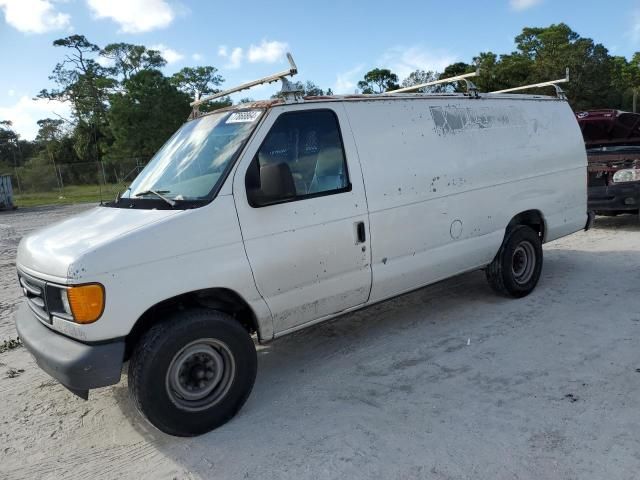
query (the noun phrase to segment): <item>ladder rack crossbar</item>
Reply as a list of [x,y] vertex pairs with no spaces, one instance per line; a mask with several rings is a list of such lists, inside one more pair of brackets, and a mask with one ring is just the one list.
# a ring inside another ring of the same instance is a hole
[[386,93],[401,93],[408,92],[422,88],[446,83],[450,83],[456,81],[478,76],[478,71],[469,73],[437,80],[425,83],[402,88],[395,90],[390,91]]
[[195,100],[189,104],[190,106],[195,107],[212,100],[223,97],[238,92],[249,89],[256,86],[275,82],[289,76],[294,76],[297,72],[297,67],[290,53],[287,53],[287,58],[289,62],[290,68],[275,74],[252,81],[244,83],[235,87],[223,91]]
[[566,83],[570,81],[569,74],[569,70],[567,67],[565,78],[544,82],[516,87],[501,90],[490,92],[495,94],[502,93],[506,93],[524,90],[541,87],[552,86],[556,87],[559,83]]

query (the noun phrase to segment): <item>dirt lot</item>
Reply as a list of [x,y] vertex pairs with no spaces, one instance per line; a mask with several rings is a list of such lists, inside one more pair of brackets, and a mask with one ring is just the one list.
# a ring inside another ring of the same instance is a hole
[[[481,272],[467,274],[291,336],[259,350],[259,376],[253,394],[238,416],[221,429],[195,439],[173,439],[150,428],[140,419],[127,398],[126,378],[117,386],[92,392],[88,403],[76,398],[38,369],[23,347],[0,354],[0,478],[69,478],[88,479],[139,478],[368,479],[637,479],[640,471],[640,348],[640,224],[636,217],[598,218],[596,228],[545,246],[545,265],[539,289],[523,300],[508,300],[492,295]],[[14,258],[17,241],[27,231],[83,209],[84,206],[0,213],[0,341],[15,335],[10,316],[21,292],[15,287]]]

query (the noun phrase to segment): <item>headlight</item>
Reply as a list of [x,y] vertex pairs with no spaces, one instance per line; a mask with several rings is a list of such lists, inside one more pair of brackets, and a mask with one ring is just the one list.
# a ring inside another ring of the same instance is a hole
[[85,324],[92,323],[99,319],[103,312],[105,303],[105,296],[104,287],[99,284],[88,284],[77,286],[71,286],[61,292],[63,306],[67,313],[72,315],[76,323]]
[[640,181],[640,169],[634,169],[621,169],[614,173],[613,178],[613,183],[619,183],[636,181]]

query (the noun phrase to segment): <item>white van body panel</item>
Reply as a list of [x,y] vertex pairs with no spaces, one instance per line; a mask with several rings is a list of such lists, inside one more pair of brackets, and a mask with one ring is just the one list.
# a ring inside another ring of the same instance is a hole
[[25,236],[19,245],[18,252],[18,267],[26,268],[34,276],[47,280],[68,283],[73,274],[68,268],[87,252],[94,250],[115,240],[130,232],[174,216],[180,212],[173,210],[151,210],[119,209],[96,207]]
[[[126,336],[143,313],[156,304],[185,293],[212,288],[224,288],[234,291],[246,301],[255,313],[259,326],[260,334],[269,339],[273,336],[270,311],[256,289],[244,249],[232,196],[222,195],[205,207],[189,210],[162,210],[166,218],[110,238],[108,242],[100,242],[94,249],[83,249],[65,268],[70,274],[64,283],[75,284],[98,282],[104,285],[106,294],[105,309],[99,321],[86,325],[78,325],[72,322],[54,318],[53,327],[69,336],[87,341],[99,341]],[[77,234],[95,227],[94,218],[100,214],[74,216],[73,231]],[[99,207],[116,224],[119,216],[125,224],[133,210],[115,208]],[[157,215],[154,210],[138,210],[138,214]],[[47,238],[45,230],[35,236],[43,241]],[[27,265],[22,256],[18,269]],[[27,273],[36,274],[28,266]],[[109,234],[107,230],[100,230],[103,235]]]
[[[249,141],[213,202],[192,210],[143,210],[100,207],[26,237],[19,246],[17,267],[38,278],[62,284],[102,283],[106,291],[106,307],[100,320],[86,326],[55,318],[52,327],[68,336],[90,342],[125,337],[145,311],[159,303],[185,293],[218,287],[236,292],[253,309],[262,341],[469,270],[484,267],[493,259],[501,245],[507,225],[516,214],[531,210],[539,211],[545,222],[545,242],[583,229],[587,223],[586,154],[577,122],[566,102],[546,97],[484,95],[479,100],[460,96],[389,95],[391,96],[323,99],[272,106]],[[333,109],[339,120],[351,186],[351,191],[256,208],[249,206],[245,185],[246,170],[278,114],[308,109]],[[365,222],[366,242],[357,243],[356,223]]]
[[249,205],[245,184],[246,171],[264,139],[279,115],[296,111],[319,109],[318,105],[301,105],[272,108],[267,117],[249,144],[234,176],[234,195],[243,238],[258,290],[265,299],[273,316],[274,330],[276,334],[325,316],[338,313],[350,308],[366,303],[371,289],[370,246],[368,235],[365,243],[357,243],[356,224],[362,222],[368,223],[366,201],[359,162],[351,134],[344,128],[349,126],[341,103],[321,106],[335,113],[342,128],[343,140],[352,188],[347,192],[256,208]]
[[540,210],[546,223],[546,240],[551,240],[584,228],[587,220],[586,205],[586,154],[578,127],[567,102],[549,99],[516,101],[489,96],[486,100],[448,97],[345,102],[361,161],[368,202],[372,243],[373,288],[370,301],[374,302],[490,263],[501,245],[506,227],[516,214],[529,210]]

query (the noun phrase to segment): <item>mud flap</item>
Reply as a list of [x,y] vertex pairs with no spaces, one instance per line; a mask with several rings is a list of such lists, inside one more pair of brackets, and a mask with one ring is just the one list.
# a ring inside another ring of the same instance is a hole
[[591,229],[593,225],[595,218],[595,213],[593,210],[589,210],[587,213],[588,217],[586,225],[584,230],[587,231]]
[[66,388],[71,392],[76,395],[82,399],[86,401],[88,400],[89,390],[84,390],[76,389],[62,385]]

